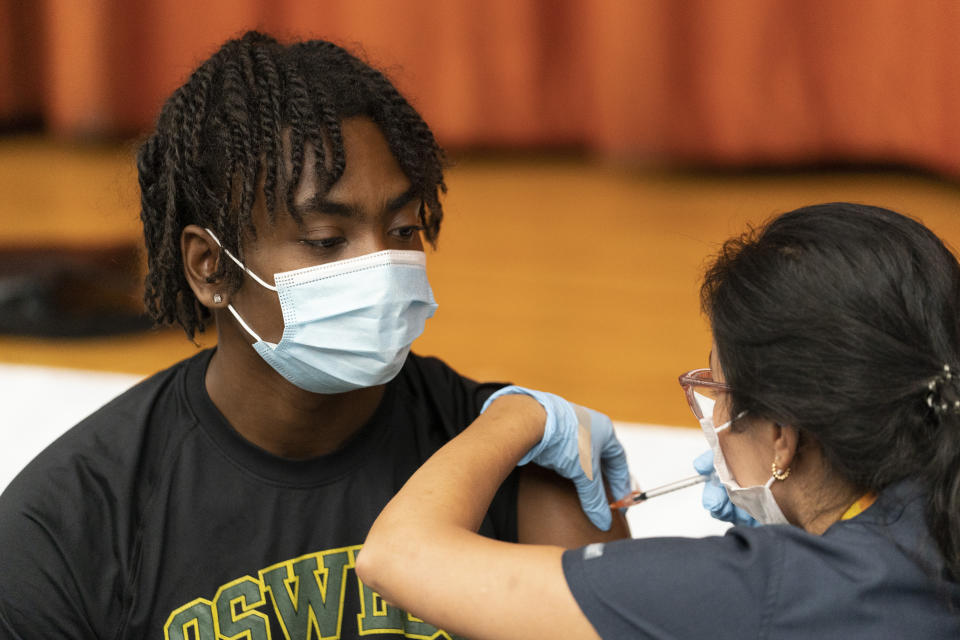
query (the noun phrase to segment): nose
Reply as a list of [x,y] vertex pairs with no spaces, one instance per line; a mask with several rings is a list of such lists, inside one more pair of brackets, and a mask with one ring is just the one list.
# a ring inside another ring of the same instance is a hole
[[350,244],[351,251],[349,257],[354,257],[386,250],[390,248],[385,234],[381,232],[377,225],[365,225],[358,232]]

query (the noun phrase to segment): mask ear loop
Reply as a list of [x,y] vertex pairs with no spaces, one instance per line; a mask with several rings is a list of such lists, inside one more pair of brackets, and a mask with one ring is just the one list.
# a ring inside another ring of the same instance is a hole
[[721,425],[714,427],[714,431],[717,432],[724,430],[730,427],[733,422],[741,418],[747,414],[747,410],[743,410],[737,415],[731,419]]
[[[246,273],[253,279],[261,285],[270,290],[277,291],[276,287],[267,283],[247,268],[228,250],[224,247],[214,233],[206,227],[205,230],[227,256],[232,260]],[[244,330],[253,338],[258,342],[264,342],[242,318],[235,309],[232,304],[228,304],[227,308]]]
[[214,233],[206,227],[205,230],[230,259],[242,269],[247,274],[258,283],[269,290],[277,291],[277,287],[266,282],[249,269],[237,258],[228,250],[224,247]]
[[246,332],[258,342],[264,342],[249,326],[241,317],[238,313],[234,308],[232,304],[228,304],[227,308],[242,327]]

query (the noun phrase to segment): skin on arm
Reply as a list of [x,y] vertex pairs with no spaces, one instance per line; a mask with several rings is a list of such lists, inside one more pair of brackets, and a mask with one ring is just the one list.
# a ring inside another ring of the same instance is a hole
[[[612,525],[608,531],[599,530],[585,514],[573,483],[552,471],[533,464],[529,464],[520,468],[518,492],[518,542],[528,544],[545,544],[556,545],[566,548],[578,548],[594,542],[604,542],[631,537],[625,516],[618,510],[612,513]],[[608,498],[611,502],[615,499],[608,492]]]
[[361,579],[390,602],[449,631],[477,639],[525,639],[535,637],[561,637],[575,640],[599,638],[570,593],[561,567],[561,546],[521,545],[492,540],[475,533],[497,489],[524,454],[542,438],[546,414],[536,400],[519,394],[498,398],[469,428],[442,448],[417,471],[377,518],[358,557],[356,570]]

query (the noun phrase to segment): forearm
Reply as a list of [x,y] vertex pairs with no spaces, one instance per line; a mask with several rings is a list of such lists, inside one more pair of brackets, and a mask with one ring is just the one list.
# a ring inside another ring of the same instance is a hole
[[510,544],[475,534],[498,487],[520,459],[543,438],[546,413],[537,401],[525,395],[507,395],[495,400],[470,427],[440,450],[418,470],[378,517],[357,560],[356,570],[360,578],[389,602],[449,631],[477,639],[516,640],[538,637],[558,637],[595,640],[597,635],[576,604],[563,576],[560,547]]
[[406,592],[420,593],[424,580],[435,578],[434,565],[444,565],[443,552],[453,548],[461,534],[476,532],[497,489],[523,455],[542,438],[546,415],[542,407],[529,396],[509,395],[498,399],[469,427],[430,458],[407,482],[381,513],[368,534],[357,568],[360,577],[388,600],[404,605]]

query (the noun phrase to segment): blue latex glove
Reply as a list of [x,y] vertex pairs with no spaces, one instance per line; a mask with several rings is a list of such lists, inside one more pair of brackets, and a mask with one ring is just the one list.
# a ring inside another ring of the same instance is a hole
[[[482,412],[498,397],[510,394],[523,394],[532,396],[547,412],[544,435],[541,441],[520,460],[519,466],[532,462],[552,470],[574,482],[583,510],[594,525],[605,531],[610,529],[612,522],[611,512],[602,479],[605,475],[615,500],[630,493],[630,476],[624,450],[614,433],[612,422],[606,415],[574,404],[557,395],[516,386],[509,386],[496,391],[484,404]],[[581,436],[589,438],[590,452],[590,470],[582,469],[578,443]]]
[[699,474],[709,476],[702,493],[702,504],[715,519],[741,526],[759,526],[758,522],[744,510],[734,505],[730,500],[726,490],[719,480],[714,469],[714,458],[712,450],[708,450],[693,460],[693,466]]

